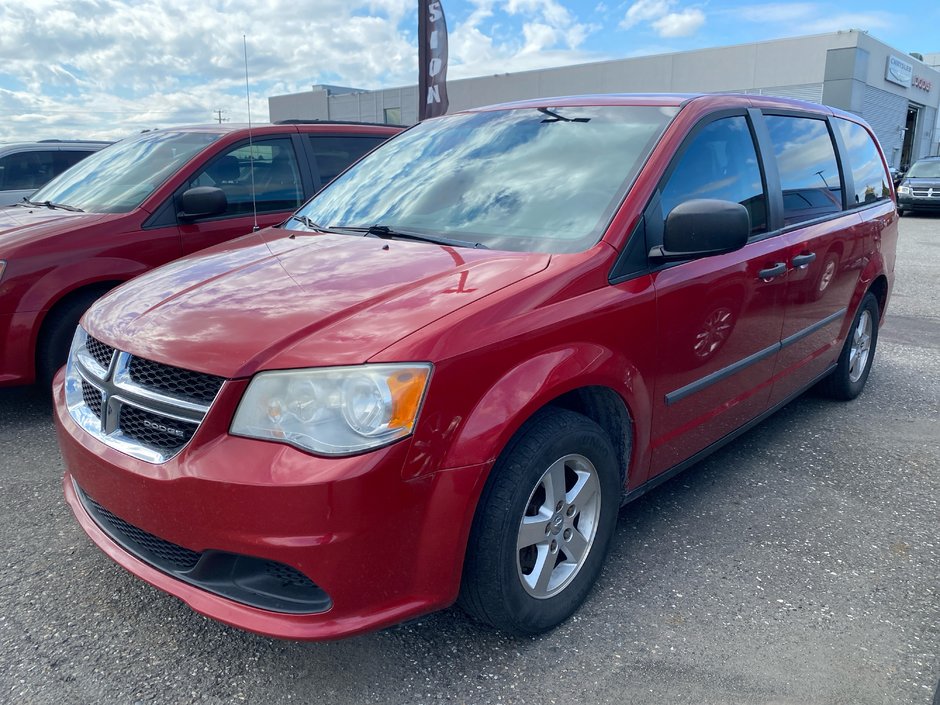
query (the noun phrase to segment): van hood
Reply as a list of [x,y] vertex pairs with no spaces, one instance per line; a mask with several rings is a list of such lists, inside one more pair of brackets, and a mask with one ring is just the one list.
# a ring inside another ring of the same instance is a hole
[[10,256],[16,247],[25,243],[34,243],[37,239],[55,235],[105,219],[119,218],[122,214],[108,214],[77,212],[60,209],[51,209],[43,206],[29,207],[16,205],[0,207],[0,255]]
[[156,269],[125,284],[101,299],[83,318],[89,334],[121,350],[162,363],[231,378],[248,376],[259,370],[364,363],[385,348],[443,316],[546,268],[551,258],[548,254],[493,251],[342,235],[299,233],[293,238],[281,230],[268,229]]

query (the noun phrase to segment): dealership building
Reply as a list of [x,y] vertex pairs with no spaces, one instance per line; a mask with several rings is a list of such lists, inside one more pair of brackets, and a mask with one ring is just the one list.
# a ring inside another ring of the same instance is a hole
[[[780,96],[821,103],[860,115],[873,126],[891,166],[904,166],[921,157],[940,153],[940,126],[938,120],[940,101],[940,54],[906,54],[858,30],[690,51],[448,81],[449,112],[495,103],[556,95],[649,92],[692,93],[728,92]],[[316,85],[308,92],[269,97],[270,121],[318,119],[412,124],[417,121],[418,90],[416,85],[372,91],[337,86]]]

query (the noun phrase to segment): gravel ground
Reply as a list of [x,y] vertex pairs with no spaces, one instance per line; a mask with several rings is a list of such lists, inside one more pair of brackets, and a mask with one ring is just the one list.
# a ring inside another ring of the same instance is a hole
[[135,703],[584,703],[895,704],[933,703],[940,672],[940,298],[940,218],[910,217],[902,219],[897,281],[871,378],[862,397],[847,405],[804,396],[720,452],[622,510],[609,565],[588,602],[574,618],[547,636],[515,641],[488,630],[453,609],[371,635],[325,644],[280,642],[231,629],[197,615],[176,600],[133,578],[107,559],[81,532],[61,498],[61,468],[47,398],[34,390],[0,389],[0,703]]

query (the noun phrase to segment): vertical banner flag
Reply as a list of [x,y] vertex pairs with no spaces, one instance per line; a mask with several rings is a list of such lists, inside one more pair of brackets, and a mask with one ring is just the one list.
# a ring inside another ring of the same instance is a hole
[[419,0],[419,26],[418,30],[419,56],[419,98],[418,115],[419,121],[445,114],[449,105],[446,88],[446,79],[448,56],[447,29],[441,2],[436,0]]

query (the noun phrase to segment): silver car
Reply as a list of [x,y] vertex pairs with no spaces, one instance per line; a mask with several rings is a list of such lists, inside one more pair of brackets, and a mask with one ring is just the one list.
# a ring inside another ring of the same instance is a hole
[[99,141],[44,140],[37,142],[0,144],[0,206],[6,206],[17,202],[30,195],[47,182],[91,154],[110,144],[109,142]]

